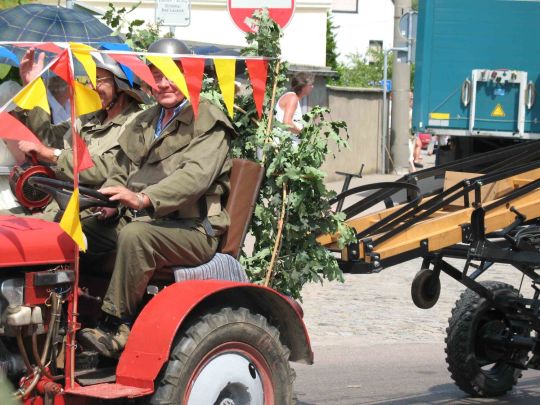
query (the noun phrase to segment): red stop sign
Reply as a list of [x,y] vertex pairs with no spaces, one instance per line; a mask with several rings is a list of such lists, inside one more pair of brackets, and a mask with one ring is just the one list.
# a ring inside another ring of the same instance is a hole
[[295,0],[227,0],[228,8],[229,13],[237,26],[244,32],[251,32],[252,30],[250,26],[246,23],[247,19],[251,18],[255,10],[260,9],[267,8],[270,16],[281,28],[284,28],[290,21],[294,12],[295,4]]

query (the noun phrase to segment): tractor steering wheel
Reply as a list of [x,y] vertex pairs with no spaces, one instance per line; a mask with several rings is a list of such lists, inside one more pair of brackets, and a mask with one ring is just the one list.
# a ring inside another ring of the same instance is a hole
[[[38,189],[51,195],[58,204],[61,210],[65,210],[70,199],[73,193],[74,188],[73,183],[45,177],[32,176],[28,181],[30,185]],[[79,185],[80,198],[79,199],[80,211],[92,207],[110,207],[114,208],[118,207],[119,203],[114,201],[110,201],[108,197],[101,193],[93,189]]]

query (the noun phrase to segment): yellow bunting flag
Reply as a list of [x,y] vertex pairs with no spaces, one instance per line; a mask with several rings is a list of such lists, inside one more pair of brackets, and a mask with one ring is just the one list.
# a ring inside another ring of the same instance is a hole
[[235,85],[234,81],[235,77],[235,69],[236,59],[214,59],[214,64],[216,69],[216,73],[218,78],[219,85],[223,96],[224,102],[231,118],[233,118],[234,112],[234,105]]
[[102,108],[101,100],[97,92],[80,83],[76,81],[73,81],[74,85],[75,101],[76,111],[76,115],[79,116],[103,109]]
[[50,115],[50,110],[49,105],[47,99],[46,90],[45,86],[41,77],[38,77],[27,85],[14,97],[13,102],[21,108],[25,109],[30,110],[36,107],[40,107]]
[[161,71],[165,77],[173,82],[184,95],[188,100],[190,99],[185,77],[171,57],[165,56],[151,56],[149,55],[145,58],[149,61]]
[[95,49],[87,45],[78,43],[69,43],[74,56],[81,64],[84,68],[94,88],[96,87],[96,64],[90,52],[96,51]]
[[79,247],[82,252],[86,251],[86,247],[85,238],[83,233],[79,215],[79,192],[78,188],[75,188],[60,222],[60,228],[64,230],[74,241]]

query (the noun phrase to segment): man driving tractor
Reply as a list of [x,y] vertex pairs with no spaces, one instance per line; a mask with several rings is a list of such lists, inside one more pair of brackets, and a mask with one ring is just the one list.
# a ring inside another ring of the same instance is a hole
[[[119,213],[113,208],[102,208],[100,217],[91,218],[83,224],[90,254],[104,253],[116,250],[116,258],[112,277],[103,301],[104,321],[95,329],[82,329],[79,339],[85,348],[91,348],[108,357],[118,357],[125,345],[130,332],[130,325],[139,310],[148,282],[156,270],[175,265],[195,266],[209,261],[217,250],[220,236],[229,226],[229,214],[222,208],[221,199],[228,191],[231,162],[229,155],[230,141],[235,132],[228,118],[218,107],[207,101],[201,101],[196,119],[191,104],[175,85],[155,66],[151,65],[150,69],[156,84],[153,94],[158,104],[139,114],[122,127],[119,142],[121,149],[108,179],[99,191],[127,208],[128,223],[121,221],[114,228],[101,221]],[[177,39],[169,38],[156,41],[149,47],[148,52],[175,55],[190,53],[185,44]]]

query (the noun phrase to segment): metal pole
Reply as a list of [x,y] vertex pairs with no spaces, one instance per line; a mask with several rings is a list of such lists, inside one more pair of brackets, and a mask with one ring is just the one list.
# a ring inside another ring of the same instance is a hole
[[386,168],[385,159],[386,161],[385,153],[388,131],[388,111],[387,88],[387,80],[388,58],[388,53],[392,50],[385,50],[384,53],[383,78],[383,117],[381,143],[381,173],[386,175]]
[[[392,156],[394,165],[394,170],[399,174],[406,174],[409,170],[409,110],[410,76],[410,66],[407,62],[407,52],[397,51],[394,58],[392,88],[391,138],[390,139]],[[399,22],[402,15],[411,9],[411,0],[395,0],[394,27],[394,48],[408,47],[407,39],[401,35],[399,27]]]
[[396,51],[407,51],[407,48],[392,48],[383,52],[384,57],[383,61],[383,114],[382,112],[383,120],[382,126],[381,147],[381,173],[384,174],[386,173],[386,148],[388,140],[388,122],[389,118],[388,109],[389,109],[388,98],[387,84],[388,78],[388,53]]

